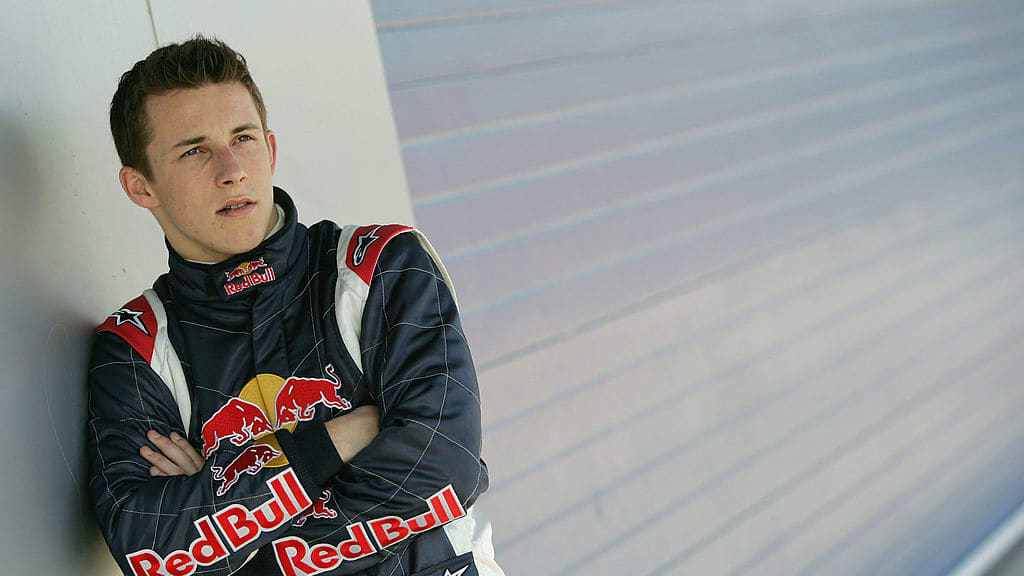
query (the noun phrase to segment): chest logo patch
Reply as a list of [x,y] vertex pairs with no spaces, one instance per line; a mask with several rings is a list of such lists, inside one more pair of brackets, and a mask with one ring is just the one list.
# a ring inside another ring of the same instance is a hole
[[235,484],[242,474],[254,474],[269,462],[281,456],[282,453],[270,446],[263,444],[255,444],[247,449],[226,467],[211,466],[214,479],[222,482],[217,491],[218,496],[224,495],[230,487]]
[[293,431],[299,422],[313,419],[318,405],[347,410],[353,407],[350,401],[340,395],[341,383],[332,364],[327,364],[324,369],[329,378],[304,377],[290,377],[286,379],[272,374],[260,374],[244,385],[238,397],[229,400],[203,424],[201,435],[203,444],[202,452],[205,458],[209,458],[226,445],[241,447],[251,444],[228,465],[211,467],[215,479],[221,482],[216,494],[223,495],[245,474],[255,474],[264,467],[273,468],[285,466],[288,462],[273,432],[280,429]]
[[351,402],[337,394],[342,384],[336,375],[332,364],[328,364],[324,370],[331,379],[290,377],[278,392],[275,399],[276,426],[312,419],[317,405],[322,404],[327,406],[346,410],[352,408]]

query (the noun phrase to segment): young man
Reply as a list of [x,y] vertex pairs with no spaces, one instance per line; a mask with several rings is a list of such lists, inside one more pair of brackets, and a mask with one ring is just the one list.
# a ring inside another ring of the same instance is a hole
[[288,194],[272,185],[277,149],[274,133],[266,128],[265,106],[242,57],[222,43],[200,38],[160,48],[123,75],[111,106],[111,130],[123,165],[119,180],[131,201],[151,211],[166,235],[170,269],[149,289],[108,317],[98,329],[90,368],[89,484],[101,530],[124,573],[137,575],[244,574],[341,574],[441,576],[501,575],[491,549],[489,524],[472,505],[488,484],[486,466],[480,458],[480,405],[475,373],[447,273],[423,235],[400,225],[338,227],[329,220],[303,227]]

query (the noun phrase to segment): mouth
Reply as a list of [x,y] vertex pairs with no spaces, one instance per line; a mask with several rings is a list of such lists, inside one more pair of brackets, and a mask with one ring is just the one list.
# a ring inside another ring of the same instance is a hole
[[255,205],[255,202],[245,199],[239,199],[235,200],[231,200],[216,212],[219,214],[228,215],[232,215],[248,211],[247,208]]

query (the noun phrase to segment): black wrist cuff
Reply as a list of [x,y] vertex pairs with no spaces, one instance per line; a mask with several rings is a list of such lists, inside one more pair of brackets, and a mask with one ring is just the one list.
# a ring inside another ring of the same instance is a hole
[[330,479],[342,469],[345,463],[338,454],[323,422],[310,422],[304,424],[293,434],[285,429],[276,430],[275,435],[285,455],[311,500],[316,500],[323,491]]

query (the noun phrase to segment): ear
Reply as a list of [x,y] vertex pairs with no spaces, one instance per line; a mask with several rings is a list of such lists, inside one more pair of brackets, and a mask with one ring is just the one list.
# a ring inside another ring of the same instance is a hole
[[150,192],[147,180],[143,174],[134,168],[123,165],[119,172],[119,179],[123,189],[132,202],[142,207],[149,209],[159,207],[159,200]]
[[273,175],[276,167],[276,158],[277,152],[276,135],[272,130],[268,129],[265,132],[265,136],[267,143],[270,159],[271,174]]

